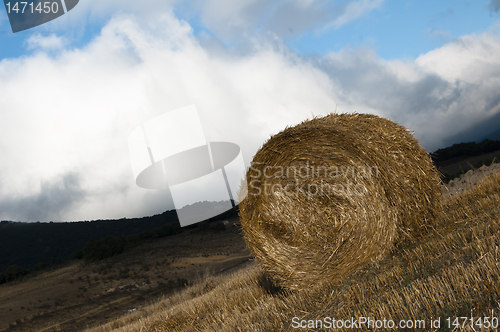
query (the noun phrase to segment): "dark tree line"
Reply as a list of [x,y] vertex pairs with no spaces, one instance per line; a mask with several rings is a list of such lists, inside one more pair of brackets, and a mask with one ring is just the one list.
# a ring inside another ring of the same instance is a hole
[[30,270],[40,263],[51,264],[51,259],[58,259],[67,260],[74,252],[83,248],[90,239],[97,241],[109,236],[114,237],[125,237],[132,234],[138,234],[158,228],[168,224],[178,224],[177,216],[175,211],[167,211],[158,215],[141,218],[110,220],[84,221],[80,222],[46,223],[42,222],[32,223],[0,221],[0,272],[13,265]]
[[[29,241],[30,231],[44,229],[39,236],[46,240],[43,234],[52,231],[52,242],[48,241],[52,246],[44,253],[59,252],[60,256],[42,259],[38,256],[30,257],[29,262],[36,262],[31,266],[31,271],[26,267],[14,265],[9,265],[4,272],[0,272],[0,284],[13,281],[21,278],[33,272],[54,268],[66,263],[68,259],[83,259],[87,262],[105,259],[114,256],[148,241],[173,235],[191,229],[198,229],[202,231],[220,231],[226,229],[221,220],[237,216],[238,208],[236,207],[206,221],[185,227],[180,227],[175,211],[168,211],[160,215],[138,219],[140,221],[150,221],[149,223],[145,222],[142,226],[151,226],[158,222],[164,225],[152,229],[124,236],[107,236],[99,238],[86,237],[86,233],[77,232],[87,225],[94,229],[99,228],[106,229],[110,226],[118,227],[130,225],[139,226],[129,220],[125,219],[114,221],[84,222],[74,223],[39,223],[27,224],[7,222],[0,222],[0,240],[5,239],[10,240],[0,243],[0,247],[5,246],[10,243],[18,244],[17,250],[25,255],[29,256],[33,249],[37,249],[37,241],[33,241],[35,245]],[[75,241],[74,234],[80,235],[80,239],[68,247],[63,245],[69,240]],[[87,240],[86,244],[75,248],[76,244],[81,243],[82,238]],[[78,231],[73,233],[67,233],[70,226]],[[15,233],[8,230],[21,230],[26,232]],[[0,263],[8,257],[4,256],[0,258]],[[120,231],[123,235],[124,229],[120,227]],[[71,253],[67,248],[74,248]],[[168,217],[175,217],[174,221]],[[19,256],[12,256],[11,260]],[[18,246],[24,243],[24,247]]]
[[446,148],[439,149],[432,154],[432,157],[435,163],[439,165],[441,163],[448,160],[456,158],[465,158],[489,153],[494,152],[500,150],[500,140],[494,140],[486,139],[479,143],[473,142],[462,143],[458,143]]

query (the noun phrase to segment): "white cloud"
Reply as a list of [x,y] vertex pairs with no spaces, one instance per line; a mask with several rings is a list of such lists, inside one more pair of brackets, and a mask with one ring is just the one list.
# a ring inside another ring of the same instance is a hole
[[[190,27],[171,16],[165,16],[151,28],[143,28],[131,18],[122,16],[112,20],[95,40],[84,49],[64,50],[52,58],[41,52],[32,56],[0,62],[0,107],[3,117],[0,127],[0,161],[1,185],[0,200],[5,208],[0,210],[0,218],[27,220],[37,215],[48,220],[74,220],[139,216],[161,212],[173,206],[165,193],[149,191],[135,186],[128,154],[128,134],[145,120],[169,110],[195,103],[198,107],[207,139],[214,141],[228,141],[241,145],[247,164],[255,151],[270,134],[278,131],[288,124],[298,122],[314,113],[325,113],[334,108],[334,89],[326,75],[293,55],[264,47],[252,54],[242,57],[215,57],[200,46],[193,36]],[[61,188],[70,188],[74,193],[75,200],[63,200]],[[25,205],[23,209],[10,209],[6,207]],[[44,209],[43,213],[36,214],[37,209]]]
[[470,83],[478,83],[486,78],[497,79],[500,74],[500,60],[498,54],[500,54],[500,38],[498,34],[485,33],[479,36],[473,34],[471,35],[463,36],[452,42],[447,44],[440,48],[429,52],[419,57],[416,61],[420,66],[430,72],[434,73],[451,82],[461,80]]
[[[330,113],[337,105],[340,112],[369,112],[385,116],[414,130],[424,146],[431,149],[441,147],[448,137],[499,112],[500,98],[499,93],[500,61],[493,55],[499,53],[500,41],[497,34],[469,35],[413,60],[386,61],[378,58],[374,50],[366,48],[344,50],[318,59],[299,57],[278,42],[270,43],[254,40],[248,53],[234,54],[222,48],[217,51],[203,46],[193,35],[193,29],[168,11],[157,15],[146,24],[139,18],[117,15],[88,46],[66,50],[67,44],[49,57],[43,47],[35,55],[0,61],[0,107],[2,118],[0,127],[0,219],[29,220],[77,220],[151,215],[173,207],[169,193],[137,188],[132,175],[127,146],[129,133],[147,119],[182,106],[196,103],[207,140],[233,142],[241,146],[247,165],[260,146],[270,135],[312,116]],[[313,6],[312,2],[302,2],[301,6]]]
[[353,21],[362,16],[368,12],[380,7],[385,0],[357,0],[359,1],[350,2],[344,11],[339,17],[334,20],[333,25],[336,28],[338,28]]
[[39,34],[34,34],[29,37],[25,42],[28,49],[36,49],[53,50],[62,49],[65,44],[64,38],[56,36],[54,33],[48,36],[43,36]]
[[449,31],[441,30],[432,28],[428,28],[427,31],[428,35],[438,40],[443,43],[443,44],[451,41],[452,37],[453,37],[451,32]]

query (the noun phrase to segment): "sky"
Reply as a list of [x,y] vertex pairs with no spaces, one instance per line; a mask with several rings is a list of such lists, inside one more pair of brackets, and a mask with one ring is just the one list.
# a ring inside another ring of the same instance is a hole
[[337,112],[371,113],[388,118],[409,128],[424,148],[430,151],[464,141],[479,140],[500,127],[500,0],[451,1],[379,0],[328,1],[324,0],[166,0],[81,0],[76,7],[60,18],[34,28],[13,34],[5,11],[0,9],[0,219],[19,221],[67,221],[140,217],[159,213],[174,208],[169,190],[148,190],[136,186],[130,161],[128,138],[131,132],[149,119],[184,106],[196,105],[207,141],[233,142],[239,145],[247,167],[260,146],[273,134],[312,117]]

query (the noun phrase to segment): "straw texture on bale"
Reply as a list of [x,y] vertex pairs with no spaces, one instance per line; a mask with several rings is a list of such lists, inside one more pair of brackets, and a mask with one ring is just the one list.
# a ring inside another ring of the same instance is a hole
[[400,243],[415,240],[434,224],[434,219],[440,208],[440,177],[430,158],[407,129],[387,119],[367,114],[331,114],[324,117],[314,118],[296,126],[287,128],[269,139],[256,154],[246,175],[246,197],[239,203],[241,223],[247,244],[263,268],[268,273],[282,286],[292,290],[314,287],[324,282],[337,282],[361,265],[373,259],[377,259]]

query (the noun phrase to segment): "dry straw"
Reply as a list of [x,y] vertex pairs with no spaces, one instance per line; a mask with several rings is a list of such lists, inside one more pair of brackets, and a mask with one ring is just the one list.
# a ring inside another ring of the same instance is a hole
[[241,223],[247,244],[262,266],[281,285],[291,290],[315,287],[325,282],[337,282],[361,265],[386,253],[396,245],[416,239],[434,225],[434,218],[439,209],[440,177],[430,158],[406,128],[384,118],[366,114],[331,114],[327,116],[306,121],[272,136],[257,153],[247,174],[247,197],[239,204]]

